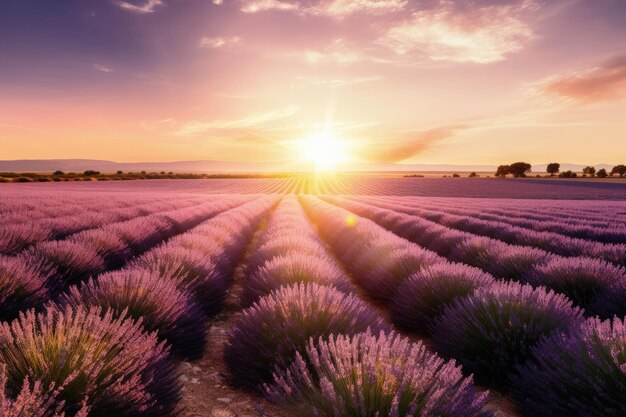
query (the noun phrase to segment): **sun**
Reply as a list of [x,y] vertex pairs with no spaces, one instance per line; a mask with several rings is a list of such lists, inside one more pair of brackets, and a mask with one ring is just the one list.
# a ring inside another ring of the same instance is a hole
[[323,131],[314,133],[300,143],[300,149],[303,159],[315,163],[316,172],[331,172],[337,169],[339,165],[346,162],[348,158],[348,152],[346,142],[337,137],[331,131]]

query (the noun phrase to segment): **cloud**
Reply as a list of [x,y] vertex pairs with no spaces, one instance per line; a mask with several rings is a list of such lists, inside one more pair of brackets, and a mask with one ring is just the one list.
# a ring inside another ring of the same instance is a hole
[[326,16],[341,19],[354,14],[361,13],[375,15],[382,15],[400,11],[404,9],[409,1],[405,0],[330,0],[328,1],[323,1],[308,9],[308,13],[318,15]]
[[257,13],[257,12],[274,10],[283,11],[294,11],[300,9],[300,5],[296,2],[292,2],[279,0],[247,0],[242,3],[241,11],[245,13]]
[[93,64],[93,68],[98,71],[106,73],[110,73],[115,71],[111,68],[104,65],[98,64]]
[[201,38],[200,43],[200,47],[207,48],[217,49],[225,47],[231,45],[237,44],[241,42],[241,38],[236,36],[232,37],[205,37]]
[[324,16],[334,18],[339,20],[358,13],[374,15],[382,15],[403,10],[408,3],[408,0],[322,0],[306,6],[303,2],[280,0],[242,0],[241,11],[248,13],[253,13],[272,10],[297,12],[308,15]]
[[521,51],[533,37],[533,31],[522,18],[524,14],[536,10],[535,2],[525,1],[521,3],[458,9],[455,2],[442,1],[438,7],[414,12],[410,18],[389,28],[385,34],[378,39],[378,43],[391,49],[400,55],[416,53],[435,61],[468,62],[485,64],[504,60],[506,55]]
[[365,159],[374,162],[398,162],[403,161],[428,150],[437,144],[456,135],[460,131],[471,127],[468,125],[459,124],[455,125],[448,125],[426,130],[405,132],[394,139],[392,143],[388,141],[372,143],[361,151],[361,156]]
[[296,77],[296,82],[291,86],[294,88],[316,87],[337,88],[377,81],[382,79],[384,77],[377,75],[371,76],[345,78],[331,78],[304,76],[300,76]]
[[180,128],[176,130],[175,134],[181,136],[186,136],[218,131],[231,130],[237,130],[258,129],[271,127],[272,122],[292,116],[298,112],[298,107],[291,106],[284,109],[277,110],[261,113],[254,114],[238,119],[203,121],[192,121],[184,123]]
[[349,42],[342,38],[339,38],[332,41],[330,45],[320,50],[314,50],[310,49],[297,53],[304,61],[312,65],[330,63],[342,66],[347,66],[364,61],[369,60],[369,57],[361,51],[349,44]]
[[144,1],[141,5],[137,5],[126,1],[120,0],[113,0],[114,4],[123,9],[128,11],[143,14],[150,13],[154,12],[156,7],[164,4],[162,0],[148,0]]
[[613,58],[597,66],[577,71],[571,71],[551,76],[535,84],[534,90],[546,96],[553,98],[558,98],[564,101],[573,102],[591,103],[618,99],[626,97],[626,55],[622,55]]

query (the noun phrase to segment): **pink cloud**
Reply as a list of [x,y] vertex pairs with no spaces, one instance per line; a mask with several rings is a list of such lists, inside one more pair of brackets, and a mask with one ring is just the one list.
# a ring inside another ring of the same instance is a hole
[[280,0],[245,0],[242,5],[241,10],[245,13],[254,13],[258,12],[275,10],[282,11],[292,11],[299,10],[300,8],[299,4],[295,2],[284,1]]
[[238,44],[241,42],[241,38],[236,36],[230,37],[225,37],[219,36],[217,37],[205,37],[201,38],[200,43],[200,47],[206,48],[217,49],[223,48],[229,46]]
[[538,83],[540,92],[552,96],[557,96],[566,100],[589,103],[618,99],[626,97],[626,55],[622,55],[614,58],[598,66],[576,71],[571,71],[549,77]]
[[408,0],[330,0],[321,2],[308,10],[312,14],[321,15],[341,19],[353,14],[361,13],[375,15],[381,15],[401,11],[408,5]]
[[450,125],[442,126],[426,130],[418,130],[406,132],[395,137],[392,141],[388,141],[377,143],[370,143],[369,146],[363,148],[360,156],[369,161],[376,162],[400,162],[408,159],[416,155],[426,152],[438,144],[454,136],[460,131],[470,128],[472,126],[466,125],[456,124]]
[[126,1],[120,0],[114,0],[114,4],[123,9],[132,12],[143,14],[150,13],[154,12],[157,6],[163,5],[163,0],[149,0],[145,1],[141,4],[134,4]]
[[418,54],[435,61],[468,62],[485,64],[504,60],[508,55],[522,50],[534,36],[532,29],[522,16],[526,13],[534,10],[527,1],[521,4],[489,6],[466,10],[459,10],[454,7],[454,3],[444,1],[436,8],[414,12],[409,19],[394,25],[377,42],[391,49],[400,55]]

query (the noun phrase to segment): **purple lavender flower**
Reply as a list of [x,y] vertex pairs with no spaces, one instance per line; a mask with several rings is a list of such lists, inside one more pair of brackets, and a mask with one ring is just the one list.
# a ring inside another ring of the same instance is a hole
[[541,288],[537,288],[512,282],[502,282],[476,291],[473,295],[456,301],[444,310],[443,314],[433,323],[433,339],[436,350],[446,357],[454,358],[460,362],[466,371],[475,374],[477,381],[487,384],[506,384],[509,376],[516,366],[523,363],[531,357],[531,351],[542,338],[567,329],[580,323],[583,311],[573,307],[571,302],[564,296]]
[[115,318],[125,315],[136,320],[141,319],[143,327],[150,332],[157,332],[160,339],[165,340],[172,345],[172,351],[176,354],[189,358],[197,358],[202,355],[206,339],[206,317],[192,295],[184,289],[179,289],[175,281],[164,279],[145,270],[137,269],[128,269],[100,275],[97,281],[91,280],[79,287],[73,287],[60,299],[60,303],[77,309],[81,307],[100,307],[103,315],[111,309]]
[[429,326],[443,311],[445,307],[462,298],[473,294],[477,289],[489,287],[495,283],[494,277],[478,269],[461,264],[440,263],[423,268],[400,285],[390,305],[390,309],[393,322],[400,327],[427,334],[434,330]]
[[596,314],[604,318],[609,318],[615,315],[620,316],[626,315],[626,269],[614,265],[601,260],[588,258],[565,258],[557,257],[537,267],[529,277],[529,282],[534,285],[543,285],[567,296],[577,305],[584,308],[590,314]]
[[[58,393],[62,390],[58,387],[48,390],[53,392],[47,392],[39,381],[31,383],[28,378],[25,379],[20,390],[16,394],[14,399],[7,397],[5,390],[7,380],[6,375],[6,367],[0,364],[0,416],[5,417],[65,417],[64,406],[64,402],[57,399]],[[73,417],[88,417],[89,408],[83,403],[80,408]]]
[[302,284],[283,287],[262,298],[252,306],[244,311],[234,327],[228,331],[228,339],[225,350],[225,360],[236,382],[247,387],[258,387],[265,382],[269,382],[276,367],[288,366],[295,357],[296,353],[304,349],[310,337],[327,336],[333,334],[353,334],[364,331],[369,328],[377,332],[388,328],[380,316],[356,296],[345,294],[333,288],[318,285],[314,283]]
[[275,375],[275,380],[272,386],[266,386],[267,395],[273,400],[287,405],[299,415],[323,417],[350,416],[375,417],[381,416],[410,417],[418,416],[427,417],[451,416],[460,417],[487,417],[493,414],[483,410],[489,394],[476,392],[471,378],[464,378],[460,369],[453,361],[447,362],[427,350],[422,342],[413,343],[395,333],[388,335],[380,333],[377,337],[368,332],[352,336],[340,335],[310,340],[305,351],[296,355],[296,359],[289,368]]
[[327,259],[309,255],[292,254],[285,256],[278,256],[267,262],[248,278],[242,296],[242,304],[248,306],[259,299],[282,286],[300,283],[316,283],[323,285],[332,286],[346,293],[353,291],[354,287],[348,280],[341,269]]
[[626,328],[624,320],[616,318],[611,321],[603,321],[595,318],[587,320],[580,328],[573,329],[570,333],[559,333],[540,343],[534,351],[534,361],[530,361],[521,369],[519,377],[514,379],[516,397],[525,416],[560,417],[621,417],[626,416]]
[[36,306],[45,301],[48,295],[46,284],[46,280],[50,273],[52,266],[42,262],[27,262],[23,259],[10,257],[0,256],[0,320],[10,320],[16,317],[20,310]]
[[190,291],[195,296],[207,315],[211,316],[218,312],[226,295],[227,288],[231,277],[215,267],[210,258],[197,251],[187,249],[170,245],[163,245],[148,252],[130,264],[130,268],[145,269],[153,274],[176,282],[179,287]]
[[45,262],[51,264],[54,268],[54,274],[49,280],[49,286],[53,291],[62,290],[91,276],[96,275],[104,270],[104,260],[96,251],[86,246],[79,243],[68,241],[52,241],[42,243],[28,250],[22,257],[27,262]]
[[39,315],[30,310],[10,324],[4,323],[0,325],[0,362],[6,365],[7,389],[13,392],[19,392],[26,377],[40,382],[46,391],[61,387],[57,400],[65,402],[64,410],[70,411],[78,409],[85,403],[90,409],[90,416],[166,416],[172,413],[179,394],[176,370],[164,345],[158,342],[156,334],[144,333],[140,323],[122,317],[114,319],[110,311],[102,316],[99,310],[89,310],[81,308],[75,311],[70,307],[64,309],[50,308]]

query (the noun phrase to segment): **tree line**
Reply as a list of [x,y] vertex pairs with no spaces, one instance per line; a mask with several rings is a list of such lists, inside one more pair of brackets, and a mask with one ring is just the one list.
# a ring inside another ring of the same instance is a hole
[[[524,162],[516,162],[509,165],[499,165],[494,176],[499,177],[504,177],[511,175],[516,178],[526,177],[528,173],[532,172],[532,168],[531,164]],[[605,178],[609,176],[619,175],[619,177],[624,177],[626,174],[626,165],[619,164],[613,167],[610,172],[603,168],[596,170],[596,168],[592,166],[585,167],[582,171],[582,177],[590,177]],[[577,178],[578,174],[570,170],[561,172],[560,169],[561,168],[560,163],[548,163],[546,170],[551,177],[557,176],[561,178]]]

